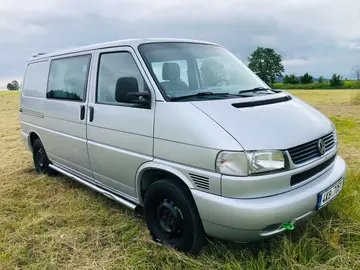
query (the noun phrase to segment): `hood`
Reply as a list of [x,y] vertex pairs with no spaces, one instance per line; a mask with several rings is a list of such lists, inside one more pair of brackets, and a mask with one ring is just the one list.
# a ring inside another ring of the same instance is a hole
[[333,128],[332,122],[316,109],[290,94],[283,92],[283,93],[247,98],[241,98],[222,100],[198,101],[191,103],[215,121],[240,143],[245,150],[278,149],[283,150],[311,141],[331,132]]

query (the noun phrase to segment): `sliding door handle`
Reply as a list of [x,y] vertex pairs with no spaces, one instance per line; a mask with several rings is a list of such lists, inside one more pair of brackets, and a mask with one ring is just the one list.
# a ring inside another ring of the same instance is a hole
[[80,107],[80,120],[84,120],[85,116],[85,107],[86,106],[82,105]]
[[94,118],[94,109],[91,105],[89,108],[90,112],[89,121],[92,122]]

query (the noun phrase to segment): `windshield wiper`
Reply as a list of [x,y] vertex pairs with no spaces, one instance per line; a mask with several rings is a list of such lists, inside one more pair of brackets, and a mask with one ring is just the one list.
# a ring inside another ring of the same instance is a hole
[[[259,87],[255,87],[255,88],[245,90],[241,90],[237,93],[241,94],[246,93],[258,92],[262,92],[268,90],[272,90],[269,88]],[[270,94],[269,92],[268,94]]]
[[205,92],[200,92],[196,94],[182,96],[170,98],[170,101],[175,101],[190,98],[197,97],[214,96],[227,96],[232,94],[230,94],[225,92],[223,93],[215,93],[207,91]]

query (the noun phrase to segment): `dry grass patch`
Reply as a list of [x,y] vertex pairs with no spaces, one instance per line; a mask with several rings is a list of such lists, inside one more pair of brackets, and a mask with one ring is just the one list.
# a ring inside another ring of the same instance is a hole
[[356,91],[353,92],[355,92],[352,97],[351,102],[351,103],[356,105],[360,105],[360,90]]
[[325,104],[336,104],[343,103],[348,104],[350,101],[353,94],[353,93],[358,90],[291,90],[287,91],[297,96],[303,100],[312,104],[312,105]]
[[[338,129],[340,141],[340,154],[344,156],[350,167],[349,175],[342,194],[329,208],[321,212],[293,233],[256,244],[247,245],[211,240],[197,259],[188,257],[183,254],[155,244],[151,241],[143,218],[106,198],[62,176],[51,178],[35,174],[30,153],[25,150],[20,141],[20,128],[18,116],[19,100],[18,93],[0,93],[0,229],[0,269],[335,269],[360,269],[360,183],[358,157],[356,153],[360,153],[360,123],[355,112],[331,117]],[[295,91],[298,95],[315,105],[324,104],[324,99],[329,99],[335,110],[339,110],[339,99],[343,102],[350,99],[346,91],[322,91],[323,97],[317,92],[307,90],[306,93]]]

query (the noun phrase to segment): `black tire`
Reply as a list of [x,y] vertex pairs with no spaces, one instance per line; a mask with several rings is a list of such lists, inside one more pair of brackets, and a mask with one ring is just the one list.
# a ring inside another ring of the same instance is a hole
[[154,240],[191,255],[197,255],[200,251],[203,245],[205,239],[205,235],[200,217],[197,208],[189,190],[180,183],[175,180],[167,179],[162,179],[151,184],[145,194],[144,203],[144,213],[146,218],[147,226]]
[[34,142],[32,146],[33,150],[33,158],[35,169],[38,174],[46,174],[50,176],[56,175],[57,172],[52,169],[49,167],[50,163],[42,143],[40,139],[38,137]]

